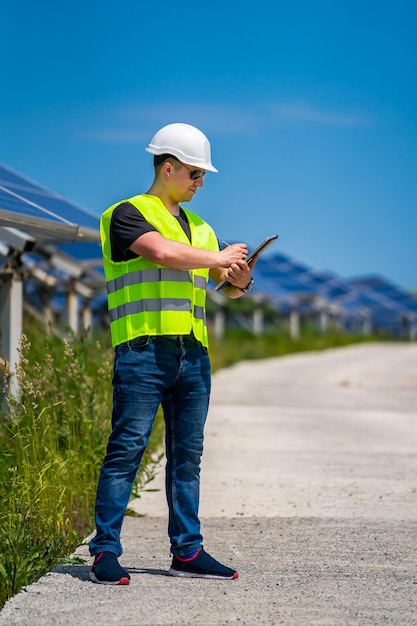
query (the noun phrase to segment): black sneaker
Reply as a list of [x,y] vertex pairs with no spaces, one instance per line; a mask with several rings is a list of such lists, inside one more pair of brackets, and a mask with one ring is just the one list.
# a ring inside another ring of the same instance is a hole
[[168,574],[174,576],[196,578],[219,579],[229,580],[238,578],[238,572],[221,564],[201,548],[196,557],[189,559],[183,559],[174,555]]
[[110,585],[128,585],[130,582],[130,576],[126,570],[119,565],[116,554],[108,551],[104,551],[96,555],[92,569],[90,573],[90,579],[96,583]]

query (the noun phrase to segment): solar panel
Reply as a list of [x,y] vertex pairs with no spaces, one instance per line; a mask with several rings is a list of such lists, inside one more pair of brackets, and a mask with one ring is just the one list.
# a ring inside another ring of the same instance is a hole
[[350,284],[360,291],[363,289],[372,289],[385,296],[399,305],[408,310],[417,312],[417,298],[410,294],[400,289],[391,283],[380,277],[365,277],[360,279],[351,279]]
[[0,165],[0,226],[19,228],[30,234],[40,237],[57,240],[86,240],[99,241],[99,217],[71,202],[62,196],[20,175],[4,165]]

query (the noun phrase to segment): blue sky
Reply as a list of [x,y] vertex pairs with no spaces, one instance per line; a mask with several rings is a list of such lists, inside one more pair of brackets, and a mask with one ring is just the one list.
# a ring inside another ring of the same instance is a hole
[[331,270],[344,277],[379,274],[405,288],[417,288],[417,7],[415,0],[357,1],[300,0],[245,2],[210,1],[205,3],[120,1],[58,3],[26,0],[3,7],[2,34],[0,42],[0,162],[55,190],[97,214],[118,200],[146,191],[152,179],[152,158],[144,150],[155,132],[166,123],[185,122],[198,126],[211,140],[213,162],[220,172],[206,176],[204,187],[188,206],[214,226],[220,240],[246,241],[252,249],[266,235],[278,233],[280,237],[274,247],[316,269]]

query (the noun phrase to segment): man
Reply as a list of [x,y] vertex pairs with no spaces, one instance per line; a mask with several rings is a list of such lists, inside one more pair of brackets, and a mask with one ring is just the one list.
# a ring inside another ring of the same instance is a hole
[[166,493],[169,515],[168,531],[173,558],[169,574],[176,576],[230,579],[237,578],[238,572],[221,564],[203,550],[198,512],[200,464],[203,446],[203,434],[210,396],[210,374],[205,307],[206,289],[209,276],[217,283],[224,279],[230,281],[223,291],[233,299],[242,295],[252,286],[251,269],[246,262],[247,246],[242,243],[231,245],[220,251],[216,237],[211,227],[195,214],[183,208],[181,204],[191,201],[203,182],[206,171],[217,172],[212,164],[209,140],[200,130],[187,124],[170,124],[157,132],[146,150],[154,156],[155,177],[147,193],[113,205],[101,217],[101,234],[112,340],[115,350],[113,389],[112,429],[98,484],[96,507],[96,535],[90,543],[90,552],[95,558],[90,577],[95,582],[105,584],[129,584],[130,575],[117,561],[121,554],[120,531],[136,473],[149,439],[158,406],[162,404],[166,429]]

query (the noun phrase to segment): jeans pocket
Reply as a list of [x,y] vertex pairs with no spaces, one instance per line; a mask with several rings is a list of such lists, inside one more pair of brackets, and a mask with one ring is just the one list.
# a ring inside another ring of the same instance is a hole
[[140,350],[146,347],[149,343],[150,337],[147,335],[143,336],[141,336],[127,342],[127,346],[132,350]]

